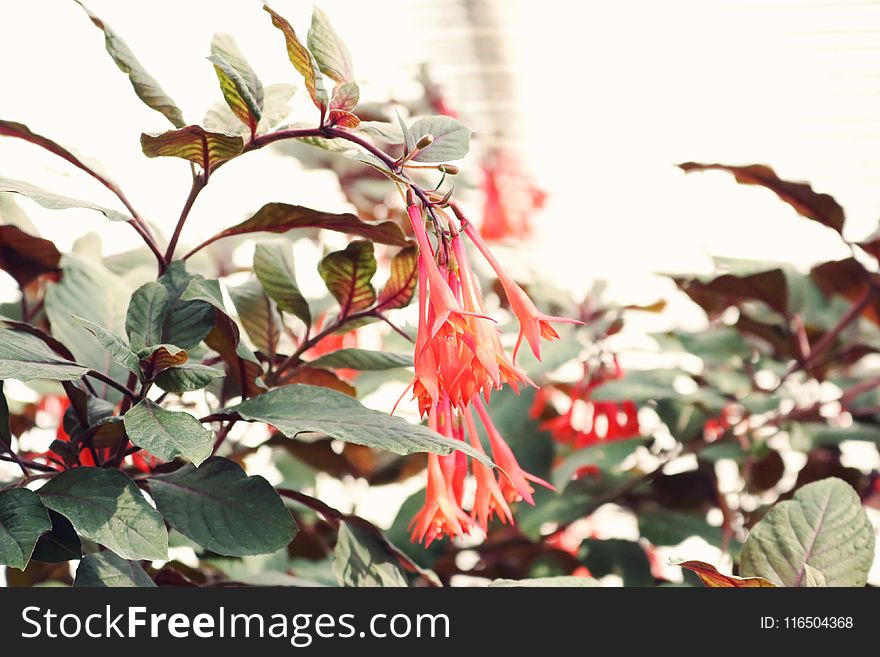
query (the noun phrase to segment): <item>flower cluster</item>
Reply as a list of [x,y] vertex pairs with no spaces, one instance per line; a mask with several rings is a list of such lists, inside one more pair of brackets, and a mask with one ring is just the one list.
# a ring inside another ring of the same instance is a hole
[[[508,384],[518,391],[520,386],[533,384],[516,363],[517,351],[524,339],[540,359],[540,340],[559,338],[550,322],[577,322],[541,313],[518,284],[505,271],[477,232],[456,209],[456,219],[434,206],[426,217],[421,206],[411,201],[407,211],[419,248],[419,322],[415,349],[413,393],[430,428],[450,439],[464,441],[479,453],[484,453],[476,421],[483,425],[497,473],[475,459],[469,463],[463,451],[445,455],[429,454],[426,502],[411,524],[412,539],[429,544],[439,536],[462,536],[476,526],[484,528],[495,515],[503,522],[514,522],[509,504],[522,500],[533,504],[533,484],[550,485],[522,469],[514,454],[491,421],[487,408],[492,392]],[[510,357],[504,349],[494,321],[487,316],[480,288],[465,251],[464,238],[468,237],[493,268],[505,292],[512,312],[516,315],[520,328],[516,347]],[[469,514],[463,510],[465,482],[470,471],[477,487]],[[431,240],[425,219],[430,219],[437,237],[436,247]]]

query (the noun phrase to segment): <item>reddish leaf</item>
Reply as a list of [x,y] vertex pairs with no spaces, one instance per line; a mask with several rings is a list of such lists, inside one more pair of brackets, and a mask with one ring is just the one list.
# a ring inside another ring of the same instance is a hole
[[379,294],[377,306],[378,310],[387,310],[405,307],[411,302],[418,282],[418,249],[412,245],[403,249],[392,258],[389,278],[384,287]]
[[731,306],[740,304],[746,301],[761,301],[780,314],[786,314],[788,303],[788,287],[784,272],[779,268],[744,276],[725,274],[708,281],[702,281],[698,279],[674,278],[675,283],[711,316],[716,316]]
[[61,254],[52,241],[30,235],[16,227],[11,225],[1,225],[0,230],[0,268],[8,273],[20,286],[24,286],[43,274],[51,274],[58,273]]
[[771,190],[782,200],[790,205],[800,214],[842,233],[845,218],[843,209],[830,195],[815,192],[808,183],[786,181],[779,179],[772,169],[766,165],[734,166],[688,162],[677,165],[686,172],[713,170],[720,170],[732,173],[738,182],[742,184],[762,186]]
[[302,367],[297,369],[293,375],[285,379],[285,384],[293,384],[297,383],[329,388],[343,393],[356,398],[356,391],[354,387],[348,383],[342,380],[334,373],[325,369],[306,367]]
[[152,377],[167,369],[185,364],[188,360],[188,355],[186,351],[172,345],[160,345],[145,355],[140,360],[140,364],[145,373],[148,377]]
[[710,588],[775,588],[774,584],[763,578],[759,577],[744,578],[721,574],[713,565],[698,561],[687,561],[675,565],[695,572],[705,585]]
[[270,8],[269,6],[264,4],[264,10],[270,14],[273,25],[279,29],[284,35],[289,59],[298,72],[303,76],[307,89],[314,103],[322,112],[326,109],[328,101],[327,93],[323,85],[323,78],[314,57],[299,39],[289,22]]
[[408,242],[399,225],[392,221],[387,221],[380,223],[368,223],[349,213],[338,214],[319,211],[299,206],[282,203],[270,203],[265,205],[252,217],[213,236],[201,245],[203,247],[219,239],[236,235],[258,232],[285,233],[291,230],[303,228],[319,228],[348,234],[369,239],[375,242],[396,246],[406,246]]
[[357,128],[361,120],[354,114],[348,111],[337,109],[331,109],[328,115],[328,123],[332,126],[351,129]]
[[71,164],[92,176],[111,190],[117,190],[115,184],[97,163],[76,155],[53,140],[33,132],[23,124],[10,121],[0,120],[0,135],[18,138],[41,147],[62,158]]
[[318,271],[331,293],[337,300],[340,306],[340,317],[347,317],[353,313],[371,306],[376,301],[376,293],[370,282],[376,271],[377,264],[374,255],[372,242],[360,240],[351,243],[346,249],[328,254],[319,264]]
[[220,163],[233,158],[242,152],[244,143],[241,137],[230,133],[210,132],[197,125],[191,125],[180,129],[154,134],[141,134],[141,146],[145,155],[150,158],[164,156],[179,157],[198,164],[206,171],[210,171]]
[[[812,279],[826,296],[840,295],[852,302],[856,302],[863,298],[868,291],[870,284],[877,285],[880,279],[876,274],[870,274],[854,257],[841,260],[825,262],[813,268],[810,273]],[[863,315],[874,323],[880,324],[880,303],[874,301],[865,308]]]
[[215,312],[215,324],[211,332],[205,339],[205,343],[212,349],[218,353],[227,366],[228,375],[223,382],[223,388],[224,400],[240,395],[245,398],[255,396],[265,392],[265,387],[260,383],[263,372],[261,365],[240,352],[241,339],[238,327],[232,319],[218,308]]
[[357,106],[359,99],[359,88],[357,84],[353,82],[349,82],[337,86],[334,90],[330,105],[330,110],[340,110],[351,111]]

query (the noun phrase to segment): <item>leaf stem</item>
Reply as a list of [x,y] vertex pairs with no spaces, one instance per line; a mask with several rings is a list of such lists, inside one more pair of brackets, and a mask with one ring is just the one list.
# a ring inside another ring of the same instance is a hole
[[132,401],[137,401],[137,397],[136,393],[105,374],[96,370],[89,370],[86,374],[98,380],[115,389]]

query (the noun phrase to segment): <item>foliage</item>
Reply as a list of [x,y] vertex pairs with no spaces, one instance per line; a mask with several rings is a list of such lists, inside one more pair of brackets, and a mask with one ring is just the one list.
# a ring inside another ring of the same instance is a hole
[[[442,586],[465,574],[501,586],[661,585],[680,579],[713,587],[864,586],[874,557],[874,531],[864,507],[880,504],[880,478],[873,467],[853,468],[843,456],[853,442],[880,444],[880,374],[874,357],[880,347],[880,237],[848,242],[854,257],[817,264],[807,275],[787,266],[719,259],[712,276],[672,275],[672,280],[706,315],[706,328],[697,332],[674,329],[651,337],[672,367],[624,370],[614,344],[632,313],[663,313],[665,301],[639,306],[609,303],[598,286],[579,304],[534,282],[526,289],[505,272],[485,241],[528,236],[527,216],[544,198],[511,155],[494,150],[483,158],[484,224],[478,232],[465,217],[449,183],[470,148],[471,131],[453,117],[437,86],[424,77],[425,98],[406,103],[362,103],[350,51],[318,8],[304,40],[281,14],[265,6],[267,37],[277,39],[313,104],[318,120],[286,124],[293,84],[264,85],[230,35],[215,35],[208,56],[222,96],[198,125],[189,121],[106,21],[83,9],[139,98],[172,124],[165,132],[141,134],[144,156],[185,159],[192,186],[167,240],[100,166],[16,121],[0,120],[0,135],[47,150],[106,187],[119,201],[112,209],[0,175],[0,266],[20,288],[20,302],[0,309],[0,379],[31,387],[41,401],[28,405],[0,386],[0,459],[6,462],[0,489],[0,560],[11,586],[56,581],[77,586],[148,586],[335,582],[342,586]],[[335,172],[352,213],[266,201],[247,218],[224,218],[221,229],[193,245],[181,243],[189,213],[217,170],[272,145],[305,166]],[[104,259],[65,252],[21,222],[10,222],[13,194],[54,210],[85,208],[130,225],[144,241],[144,251]],[[799,214],[826,227],[830,240],[846,239],[845,212],[835,200],[804,183],[781,180],[769,167],[686,163],[683,171],[731,172],[740,183],[769,189]],[[427,488],[405,501],[388,529],[327,505],[314,494],[318,479],[362,479],[375,488],[427,478]],[[296,281],[295,240],[322,239],[316,229],[343,235],[348,243],[313,263],[328,292],[322,299],[307,298]],[[427,423],[405,420],[361,402],[387,382],[399,395],[409,381]],[[236,272],[224,243],[257,236],[252,269]],[[502,327],[520,335],[511,360],[478,292],[496,296]],[[610,508],[634,520],[639,535],[608,531],[595,519]],[[694,543],[711,546],[730,575],[687,554]],[[269,454],[275,473],[256,474],[250,459]],[[31,436],[49,427],[56,438],[47,449],[36,448]],[[471,250],[491,264],[492,277],[467,264]],[[157,266],[149,281],[135,270],[146,254]],[[364,329],[381,339],[380,349],[357,344]],[[475,490],[471,513],[462,510],[467,480]],[[515,187],[527,195],[516,207],[504,197]],[[196,568],[176,559],[180,549],[194,552]],[[557,322],[586,323],[588,328],[554,328]],[[64,564],[79,560],[74,578]]]

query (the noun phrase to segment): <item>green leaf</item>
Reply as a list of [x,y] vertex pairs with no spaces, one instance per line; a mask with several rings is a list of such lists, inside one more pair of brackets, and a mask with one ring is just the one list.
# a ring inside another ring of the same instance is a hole
[[344,522],[339,528],[334,554],[333,569],[341,586],[352,587],[408,587],[407,578],[397,559],[389,554],[383,545],[373,536],[353,525]]
[[78,566],[73,587],[156,587],[155,583],[147,574],[138,562],[124,559],[109,550],[86,555]]
[[169,461],[181,455],[189,459],[197,466],[211,455],[213,444],[213,433],[204,428],[198,420],[188,413],[166,410],[151,400],[145,399],[137,404],[126,413],[123,418],[126,433],[133,444],[144,449],[163,460]]
[[333,28],[326,13],[314,6],[312,16],[311,25],[307,35],[307,46],[316,61],[321,72],[337,83],[345,83],[354,80],[352,63],[348,48],[340,38]]
[[742,184],[763,186],[773,192],[783,201],[789,204],[801,215],[825,225],[842,234],[845,217],[843,208],[829,195],[815,192],[808,183],[782,181],[769,166],[755,164],[747,166],[731,166],[719,164],[704,164],[690,162],[677,165],[685,172],[716,170],[726,171],[733,174],[737,182]]
[[236,556],[270,553],[287,546],[296,534],[296,528],[290,513],[277,493],[263,477],[246,475],[240,466],[224,458],[212,457],[196,468],[188,464],[171,474],[150,477],[150,487],[158,508],[171,526],[200,545],[221,555]]
[[214,379],[224,377],[225,373],[219,369],[199,364],[188,364],[168,369],[156,376],[155,381],[156,385],[164,391],[177,394],[199,390],[208,386]]
[[396,109],[396,114],[401,133],[403,140],[404,149],[405,153],[411,153],[415,148],[417,139],[412,130],[408,127],[398,111]]
[[131,299],[125,324],[131,346],[136,351],[162,344],[173,344],[184,350],[192,349],[207,336],[214,323],[214,310],[211,305],[203,300],[186,300],[181,297],[193,280],[204,280],[187,272],[184,261],[174,261],[158,281],[145,284],[136,290]]
[[158,133],[143,133],[140,140],[143,152],[148,157],[178,157],[196,163],[204,170],[210,172],[219,164],[235,157],[241,153],[244,147],[244,142],[241,136],[232,133],[210,132],[196,124],[179,129]]
[[377,301],[377,308],[382,311],[405,307],[410,303],[414,295],[418,281],[418,247],[410,246],[401,250],[392,258],[388,280],[378,296]]
[[[256,131],[257,135],[267,133],[288,117],[291,111],[290,101],[296,90],[296,85],[284,83],[271,84],[266,87],[261,119],[258,123]],[[216,102],[206,113],[202,123],[203,127],[213,132],[221,132],[237,134],[245,138],[250,138],[250,127],[245,125],[233,113],[225,99]]]
[[59,563],[82,558],[82,548],[80,540],[72,524],[63,516],[52,510],[47,510],[51,523],[51,530],[41,535],[37,543],[32,556],[32,560],[44,563]]
[[0,225],[0,269],[6,271],[22,288],[42,275],[59,273],[61,254],[53,242],[31,235],[12,225]]
[[67,470],[46,483],[38,492],[45,506],[66,517],[81,535],[112,550],[125,559],[167,559],[168,537],[162,518],[145,499],[133,481],[119,470],[89,467],[82,467]]
[[106,49],[121,71],[127,74],[136,94],[149,107],[161,113],[176,127],[183,127],[185,122],[181,112],[172,100],[168,97],[159,84],[141,65],[125,42],[103,21],[92,13],[80,2],[76,0],[78,4],[82,7],[94,25],[104,32]]
[[471,131],[458,121],[447,116],[432,116],[416,120],[410,129],[416,143],[424,136],[429,135],[433,136],[433,142],[414,156],[414,160],[424,162],[443,162],[461,159],[468,153],[470,141]]
[[645,444],[645,439],[641,438],[621,440],[600,443],[579,449],[567,455],[553,470],[553,484],[560,488],[564,487],[581,468],[591,465],[597,466],[604,472],[621,473],[620,464],[639,447]]
[[457,449],[490,466],[494,465],[488,458],[461,441],[448,439],[424,426],[411,424],[400,418],[369,409],[348,395],[326,388],[296,384],[279,388],[220,411],[218,415],[228,417],[238,416],[247,421],[264,422],[273,426],[286,436],[296,438],[305,433],[325,435],[340,440],[401,454],[424,452],[447,454]]
[[262,117],[264,97],[263,85],[239,49],[233,37],[227,34],[215,34],[211,43],[212,56],[208,59],[214,64],[224,97],[230,109],[241,122],[254,132]]
[[351,129],[357,128],[360,124],[360,119],[350,112],[358,105],[360,95],[359,87],[356,82],[351,81],[339,85],[335,88],[331,102],[330,118],[334,124]]
[[[874,530],[856,492],[845,482],[836,478],[828,478],[799,488],[792,499],[776,504],[751,531],[741,553],[740,569],[743,576],[760,576],[779,586],[795,587],[807,585],[807,566],[815,570],[823,577],[827,586],[863,587],[874,558]],[[809,579],[814,583],[819,581],[819,575],[812,573]]]
[[264,4],[264,10],[270,14],[273,25],[279,29],[284,35],[288,56],[294,67],[303,77],[308,91],[315,105],[323,112],[327,107],[328,99],[320,69],[314,57],[299,39],[288,21]]
[[[223,301],[219,281],[197,278],[192,281],[181,297],[184,300],[199,300],[211,304],[215,310],[215,320],[213,329],[206,339],[206,344],[217,352],[228,365],[230,375],[226,378],[224,391],[230,396],[241,394],[245,397],[253,396],[261,393],[266,388],[261,379],[263,372],[262,366],[251,350],[241,339],[238,325],[227,315]],[[237,386],[229,389],[230,385]]]
[[303,228],[321,228],[369,239],[375,242],[396,246],[406,246],[408,241],[397,223],[390,221],[375,223],[366,222],[351,213],[338,214],[323,212],[299,206],[282,203],[270,203],[263,206],[254,216],[211,237],[205,244],[230,236],[260,232],[285,233],[291,230]]
[[[115,359],[82,323],[74,319],[74,315],[119,335],[124,332],[126,305],[131,293],[130,287],[123,279],[111,273],[97,260],[67,254],[62,259],[63,275],[60,282],[47,284],[45,310],[52,328],[52,335],[70,349],[78,363],[103,373],[119,382],[125,382],[130,372],[118,364]],[[118,401],[121,397],[119,392],[103,383],[93,382],[100,396],[112,401]]]
[[78,380],[88,372],[90,368],[61,357],[37,337],[12,329],[0,329],[0,380],[15,379],[26,382],[35,379],[46,379],[58,381],[71,381]]
[[489,585],[490,588],[495,587],[537,587],[546,588],[579,587],[599,587],[598,581],[592,578],[586,577],[557,576],[547,577],[518,580],[506,579],[497,579],[492,581]]
[[319,264],[318,271],[325,284],[340,306],[339,317],[344,318],[355,312],[370,307],[376,300],[376,292],[370,282],[377,269],[377,264],[375,259],[373,243],[365,240],[358,240],[349,244],[344,250],[331,253],[324,257]]
[[392,145],[399,145],[404,143],[404,138],[403,133],[400,127],[392,123],[381,121],[361,121],[356,131],[373,138],[378,139]]
[[281,318],[272,300],[264,291],[259,281],[255,279],[251,279],[239,286],[228,288],[229,294],[238,315],[239,321],[256,349],[266,355],[274,354],[281,336],[282,328]]
[[213,54],[207,58],[214,66],[224,98],[235,116],[245,125],[255,133],[257,126],[262,115],[262,111],[247,84],[231,64],[218,54]]
[[413,366],[413,359],[412,354],[377,351],[355,348],[344,348],[322,356],[308,363],[311,367],[344,368],[365,371],[383,370]]
[[90,202],[59,195],[26,182],[0,176],[0,193],[7,192],[23,195],[45,208],[53,210],[61,210],[75,208],[89,209],[99,212],[112,221],[132,221],[131,217],[121,212],[98,205]]
[[40,501],[39,496],[28,489],[17,488],[0,492],[0,564],[23,570],[27,566],[39,537],[51,529],[51,522],[46,509]]
[[311,313],[308,303],[299,290],[296,280],[292,251],[289,244],[281,242],[267,242],[256,245],[253,263],[253,269],[266,293],[274,300],[281,311],[288,312],[299,318],[308,328],[311,324]]
[[86,319],[73,315],[72,320],[90,332],[102,347],[109,353],[116,363],[138,376],[142,374],[138,357],[121,337]]

